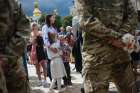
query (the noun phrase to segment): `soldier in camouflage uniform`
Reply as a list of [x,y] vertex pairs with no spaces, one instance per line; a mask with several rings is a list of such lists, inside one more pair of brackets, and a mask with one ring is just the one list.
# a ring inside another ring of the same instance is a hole
[[[17,4],[18,3],[14,0],[0,0],[0,93],[29,93],[30,91],[29,85],[26,78],[26,75],[23,69],[22,68],[21,57],[23,54],[29,32],[30,31],[29,26],[29,22],[26,18]],[[5,81],[6,79],[6,83]]]
[[82,15],[81,26],[81,28],[82,26],[84,31],[83,35],[84,39],[83,52],[84,63],[83,64],[83,71],[84,83],[85,93],[108,93],[109,86],[109,82],[112,81],[115,83],[119,91],[119,93],[136,93],[135,88],[135,84],[134,75],[132,70],[130,61],[128,55],[128,53],[123,50],[124,45],[121,40],[121,38],[125,33],[129,33],[134,34],[135,28],[136,30],[137,18],[137,14],[132,5],[130,1],[131,0],[76,0],[76,7],[79,14],[80,15]]
[[0,93],[9,93],[7,91],[5,78],[2,70],[0,66]]

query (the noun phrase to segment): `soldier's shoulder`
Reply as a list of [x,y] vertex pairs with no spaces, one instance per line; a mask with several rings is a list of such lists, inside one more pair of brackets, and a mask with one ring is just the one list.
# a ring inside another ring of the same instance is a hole
[[[0,0],[0,6],[4,7],[3,8],[7,6],[9,2],[9,0]],[[6,6],[1,6],[4,5]]]

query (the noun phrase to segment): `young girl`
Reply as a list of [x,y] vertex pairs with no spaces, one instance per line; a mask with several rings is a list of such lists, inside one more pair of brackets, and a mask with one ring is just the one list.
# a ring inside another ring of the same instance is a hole
[[[32,30],[31,37],[32,41],[31,39],[32,45],[31,52],[30,56],[31,54],[31,60],[34,62],[31,62],[35,65],[37,74],[38,75],[39,83],[38,85],[41,86],[41,85],[46,86],[47,81],[46,80],[47,75],[46,66],[46,59],[44,49],[44,44],[43,39],[41,35],[41,32],[38,31],[38,25],[35,23],[32,24]],[[41,74],[41,68],[40,70],[41,66],[43,68],[44,80],[45,81],[42,81]]]
[[52,33],[49,33],[49,35],[50,39],[49,37],[50,45],[51,43],[49,50],[50,48],[51,62],[51,68],[52,82],[50,88],[49,92],[50,91],[52,91],[52,90],[55,86],[56,81],[57,83],[58,92],[59,91],[61,91],[61,80],[65,75],[66,77],[66,73],[63,62],[62,61],[61,54],[60,45],[57,41],[56,39],[56,35]]

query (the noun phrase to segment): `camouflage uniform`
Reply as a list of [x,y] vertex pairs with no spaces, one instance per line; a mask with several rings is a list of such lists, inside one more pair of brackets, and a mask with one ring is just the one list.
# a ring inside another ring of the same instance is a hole
[[9,93],[7,91],[5,78],[3,72],[1,68],[0,69],[0,93]]
[[137,16],[136,12],[132,6],[130,0],[76,0],[77,7],[77,11],[78,11],[81,16],[82,14],[81,28],[82,26],[84,31],[83,36],[84,37],[83,54],[84,62],[83,67],[83,71],[84,83],[85,93],[108,93],[109,83],[111,81],[113,81],[116,85],[120,93],[136,93],[135,90],[135,85],[134,74],[133,74],[130,62],[128,55],[129,54],[122,49],[123,45],[121,41],[121,37],[126,33],[128,32],[132,34],[134,34],[137,22]]
[[[16,1],[14,0],[0,0],[0,67],[0,93],[7,93],[6,91],[8,90],[8,93],[25,93],[29,93],[30,91],[29,85],[26,78],[26,75],[23,69],[22,70],[21,56],[23,55],[25,44],[26,46],[27,37],[29,34],[30,29],[29,28],[29,22],[24,15],[21,10],[18,6]],[[6,79],[6,83],[4,82]],[[3,79],[3,83],[2,81]],[[5,88],[2,88],[3,87]]]

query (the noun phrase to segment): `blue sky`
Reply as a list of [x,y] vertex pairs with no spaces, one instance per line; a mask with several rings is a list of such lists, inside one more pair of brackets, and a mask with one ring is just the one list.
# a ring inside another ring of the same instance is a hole
[[[39,6],[41,11],[47,13],[51,12],[52,10],[57,9],[59,14],[59,15],[64,16],[69,15],[69,7],[72,6],[72,0],[39,0]],[[33,0],[20,0],[22,4],[23,9],[27,15],[31,16],[33,11],[34,6],[33,2],[35,1]]]

